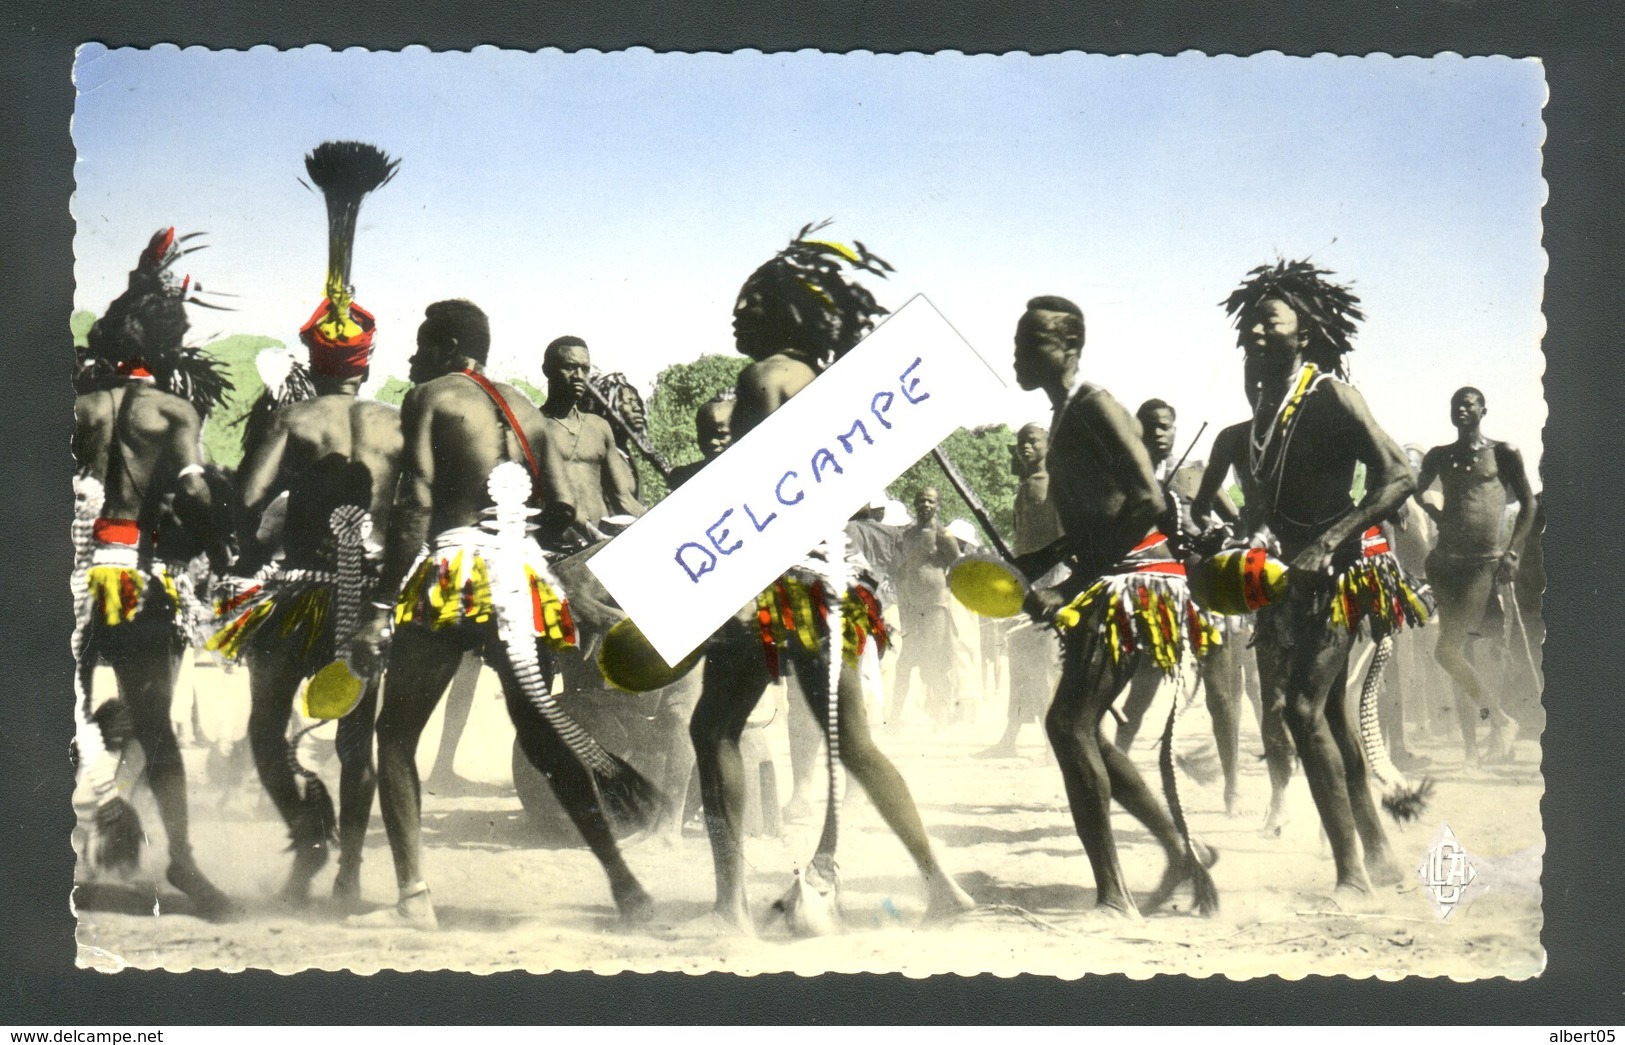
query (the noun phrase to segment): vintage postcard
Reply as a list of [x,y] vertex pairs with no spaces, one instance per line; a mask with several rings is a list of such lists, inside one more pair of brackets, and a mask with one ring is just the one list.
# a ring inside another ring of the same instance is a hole
[[85,44],[75,62],[75,597],[77,874],[62,890],[77,916],[80,965],[97,969],[847,972],[1521,978],[1540,975],[1542,831],[1542,65],[1508,58],[595,52],[121,49]]

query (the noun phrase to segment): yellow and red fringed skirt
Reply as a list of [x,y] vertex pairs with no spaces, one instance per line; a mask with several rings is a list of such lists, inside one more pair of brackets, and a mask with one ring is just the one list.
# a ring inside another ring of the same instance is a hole
[[1357,539],[1340,549],[1333,565],[1337,572],[1310,585],[1290,585],[1284,597],[1258,611],[1257,638],[1285,649],[1293,649],[1300,637],[1320,628],[1353,634],[1364,631],[1374,642],[1404,629],[1424,626],[1434,614],[1434,598],[1429,586],[1409,576],[1394,557],[1379,527],[1371,527]]
[[206,642],[204,648],[232,660],[239,659],[251,645],[280,644],[290,655],[299,659],[313,674],[335,657],[332,609],[335,601],[334,576],[318,571],[293,570],[267,577],[228,597],[215,601],[215,620],[224,622]]
[[[395,619],[397,625],[416,623],[434,630],[461,625],[494,623],[497,611],[492,595],[490,569],[484,555],[474,547],[440,547],[420,561],[409,575],[398,597]],[[534,634],[555,651],[570,648],[576,645],[576,632],[567,601],[546,577],[546,569],[524,564]]]
[[154,563],[143,569],[138,548],[140,537],[138,524],[133,520],[98,518],[93,525],[94,547],[87,572],[88,606],[84,609],[98,626],[115,627],[129,622],[150,605],[153,594],[160,593],[164,602],[161,611],[173,616],[179,609],[182,603],[173,577],[163,565]]
[[1364,626],[1372,639],[1377,640],[1406,628],[1424,626],[1432,617],[1435,607],[1431,588],[1413,578],[1400,566],[1380,528],[1373,525],[1361,535],[1359,559],[1337,574],[1327,610],[1329,626],[1354,632]]
[[1184,564],[1177,560],[1153,557],[1168,539],[1155,531],[1132,550],[1124,560],[1057,612],[1051,623],[1068,640],[1093,632],[1106,644],[1115,665],[1144,652],[1166,674],[1174,674],[1187,648],[1201,657],[1223,642],[1214,620],[1189,597]]
[[[757,626],[771,678],[777,681],[781,676],[780,649],[817,654],[829,630],[827,590],[822,580],[798,571],[791,571],[757,596]],[[855,583],[848,586],[841,603],[843,662],[854,667],[872,638],[880,652],[884,652],[890,641],[879,600],[867,585]]]

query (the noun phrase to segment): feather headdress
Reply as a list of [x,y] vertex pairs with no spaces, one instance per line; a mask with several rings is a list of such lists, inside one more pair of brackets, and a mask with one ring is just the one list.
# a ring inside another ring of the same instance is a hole
[[354,303],[350,277],[357,220],[363,197],[393,179],[400,163],[375,146],[355,141],[329,142],[320,143],[305,159],[306,172],[325,198],[328,223],[328,260],[324,298],[299,333],[310,352],[311,367],[316,373],[338,377],[355,377],[365,372],[370,361],[375,327],[373,315]]
[[1261,266],[1248,273],[1248,278],[1222,303],[1238,331],[1238,343],[1244,343],[1253,316],[1265,299],[1278,299],[1293,309],[1304,332],[1308,335],[1306,353],[1311,361],[1340,375],[1345,376],[1342,357],[1353,350],[1351,339],[1364,315],[1358,307],[1360,300],[1348,287],[1327,280],[1333,273],[1318,268],[1306,259]]
[[787,247],[755,271],[746,284],[746,292],[758,292],[772,304],[783,309],[787,335],[825,367],[846,353],[874,328],[877,319],[889,313],[863,285],[848,278],[851,271],[864,271],[885,279],[894,267],[867,249],[861,241],[854,240],[851,248],[842,243],[809,238],[832,223],[828,220],[804,225]]
[[177,260],[207,246],[201,243],[184,246],[203,234],[199,232],[177,237],[173,226],[155,232],[129,275],[127,290],[112,301],[88,333],[87,344],[90,366],[96,377],[151,377],[157,387],[189,400],[201,415],[216,407],[233,384],[223,375],[220,364],[199,349],[182,344],[190,325],[185,307],[188,303],[221,310],[225,307],[205,300],[202,285],[187,275],[177,280],[172,270]]

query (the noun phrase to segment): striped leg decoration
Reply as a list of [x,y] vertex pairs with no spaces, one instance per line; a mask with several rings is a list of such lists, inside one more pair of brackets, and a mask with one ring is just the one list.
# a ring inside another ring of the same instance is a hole
[[1389,634],[1377,642],[1364,677],[1359,704],[1360,733],[1368,769],[1380,788],[1382,806],[1398,823],[1418,819],[1425,810],[1435,788],[1432,778],[1423,778],[1419,784],[1412,786],[1392,762],[1380,729],[1379,708],[1383,671],[1393,652],[1395,637]]
[[825,579],[827,614],[826,640],[828,713],[826,721],[828,778],[826,841],[820,844],[821,864],[818,869],[825,874],[832,891],[838,893],[838,870],[834,861],[839,832],[840,808],[844,782],[844,769],[840,756],[839,729],[839,688],[844,662],[844,621],[843,604],[847,586],[845,559],[846,542],[844,529],[828,542],[829,574]]
[[1162,737],[1159,765],[1164,792],[1171,816],[1184,844],[1184,856],[1193,886],[1197,912],[1204,916],[1215,915],[1219,909],[1219,899],[1216,887],[1206,866],[1197,852],[1179,797],[1173,745],[1180,711],[1187,695],[1180,686],[1181,692],[1175,693]]
[[839,687],[844,661],[844,624],[843,605],[847,584],[845,560],[846,537],[844,529],[826,543],[827,567],[822,576],[825,600],[827,687],[826,749],[828,788],[825,823],[816,853],[807,866],[796,871],[791,889],[772,907],[775,912],[783,914],[792,933],[800,937],[831,935],[840,932],[839,868],[835,856],[838,843],[841,799],[844,779],[839,740]]
[[[487,483],[494,503],[483,525],[494,535],[487,561],[492,601],[496,610],[499,639],[503,642],[511,668],[529,704],[541,716],[589,772],[603,809],[613,824],[629,832],[645,829],[657,818],[665,803],[658,789],[627,762],[605,749],[555,702],[537,652],[529,579],[526,572],[527,551],[535,546],[529,535],[531,478],[523,466],[509,461],[494,469]],[[556,591],[561,590],[555,577],[539,563],[531,564]]]

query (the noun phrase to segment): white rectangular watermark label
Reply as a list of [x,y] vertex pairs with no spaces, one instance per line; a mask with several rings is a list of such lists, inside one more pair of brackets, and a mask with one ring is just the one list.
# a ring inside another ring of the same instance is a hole
[[1004,382],[923,296],[916,296],[833,366],[592,558],[588,566],[669,663],[677,663],[809,550],[843,526],[851,514],[987,404],[988,391]]

